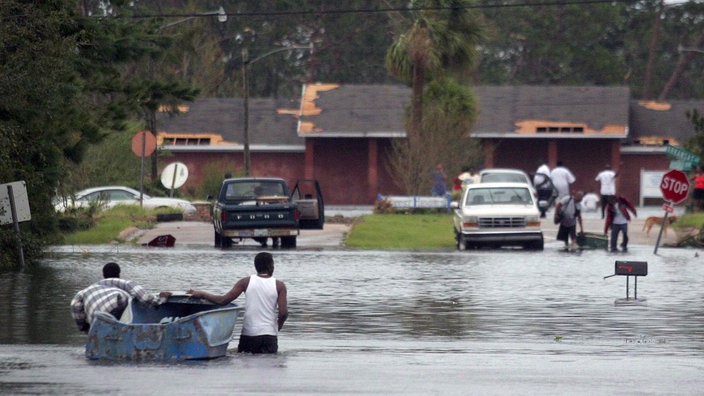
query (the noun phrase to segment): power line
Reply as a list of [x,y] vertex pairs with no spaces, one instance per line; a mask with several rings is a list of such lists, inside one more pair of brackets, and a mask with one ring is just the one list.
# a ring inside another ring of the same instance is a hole
[[[397,7],[350,9],[324,10],[309,10],[275,11],[224,13],[228,18],[251,17],[260,17],[264,16],[269,17],[288,16],[311,15],[362,14],[398,12],[433,11],[437,11],[461,9],[491,9],[508,8],[531,7],[547,7],[573,5],[611,4],[618,3],[635,3],[635,0],[554,0],[553,1],[537,2],[523,2],[509,3],[501,2],[476,4],[461,6],[413,7]],[[185,14],[153,14],[131,15],[130,18],[186,18],[211,16],[197,13],[187,13]]]

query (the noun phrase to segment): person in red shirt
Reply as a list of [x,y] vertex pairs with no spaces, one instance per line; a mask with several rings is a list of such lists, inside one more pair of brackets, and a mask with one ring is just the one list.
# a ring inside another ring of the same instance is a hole
[[695,187],[693,193],[692,197],[694,202],[692,206],[693,212],[698,212],[704,209],[704,170],[702,166],[698,166],[695,174],[693,178]]
[[633,216],[637,216],[637,212],[635,206],[626,198],[619,195],[615,195],[610,198],[606,206],[606,219],[605,223],[604,234],[608,233],[609,228],[611,229],[610,248],[611,252],[617,252],[617,242],[619,233],[623,233],[623,239],[621,245],[622,251],[626,252],[629,239],[628,236],[628,223],[631,218],[629,212],[633,214]]

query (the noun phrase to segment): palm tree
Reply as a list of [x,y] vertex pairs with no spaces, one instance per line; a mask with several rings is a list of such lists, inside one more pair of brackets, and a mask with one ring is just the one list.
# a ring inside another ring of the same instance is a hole
[[[421,137],[425,132],[423,128],[423,99],[426,82],[447,76],[455,76],[463,80],[470,72],[477,59],[477,45],[481,38],[481,29],[476,16],[470,10],[468,0],[418,0],[412,2],[412,7],[418,9],[405,24],[410,26],[405,32],[399,35],[389,48],[386,55],[386,67],[390,74],[412,87],[412,96],[408,128],[408,153],[420,152]],[[411,179],[422,175],[413,175]]]
[[477,59],[477,46],[481,36],[481,30],[477,18],[468,7],[470,2],[466,0],[443,0],[439,1],[419,0],[412,2],[412,7],[421,9],[412,16],[411,27],[397,38],[388,49],[386,57],[386,67],[390,73],[412,87],[412,110],[410,130],[411,140],[421,132],[422,111],[424,86],[428,78],[433,79],[448,74],[465,75]]

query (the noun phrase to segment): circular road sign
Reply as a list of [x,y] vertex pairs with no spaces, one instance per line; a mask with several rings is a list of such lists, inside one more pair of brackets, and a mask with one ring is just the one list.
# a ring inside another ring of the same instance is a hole
[[660,186],[661,191],[665,200],[670,202],[673,204],[678,204],[686,199],[690,186],[689,181],[685,173],[679,170],[671,170],[666,173],[663,176]]
[[156,139],[152,133],[147,131],[140,131],[135,134],[132,139],[132,149],[133,153],[139,157],[142,157],[143,147],[144,149],[144,156],[149,156],[153,153],[156,148]]
[[173,189],[181,187],[184,184],[188,177],[188,170],[186,165],[180,162],[173,162],[165,167],[161,175],[161,181],[164,186],[169,189]]

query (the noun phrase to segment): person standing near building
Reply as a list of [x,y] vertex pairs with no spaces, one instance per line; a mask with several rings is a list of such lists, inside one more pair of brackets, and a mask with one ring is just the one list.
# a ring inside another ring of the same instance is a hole
[[254,263],[257,274],[239,279],[229,292],[223,295],[217,295],[203,291],[190,289],[187,293],[196,298],[203,298],[219,305],[225,305],[238,298],[243,292],[246,296],[246,303],[241,335],[238,346],[238,352],[261,353],[278,353],[278,333],[282,328],[288,316],[287,301],[287,290],[284,282],[273,277],[274,267],[273,256],[267,252],[260,252],[255,256]]
[[610,252],[617,252],[617,242],[619,233],[623,234],[621,246],[623,252],[628,251],[628,223],[631,218],[629,212],[636,216],[638,215],[635,207],[627,198],[616,195],[609,198],[609,201],[606,206],[606,219],[605,223],[604,234],[608,233],[609,228],[611,229],[610,248]]
[[609,164],[606,164],[604,169],[596,176],[595,181],[600,182],[601,210],[601,218],[604,219],[605,215],[605,209],[607,204],[616,193],[616,189],[615,180],[618,175],[618,172],[614,172]]
[[558,193],[558,197],[562,197],[568,195],[570,190],[570,185],[576,181],[575,177],[569,169],[565,167],[562,161],[557,161],[556,167],[550,172],[550,177],[554,186]]
[[479,176],[474,167],[463,167],[462,172],[455,178],[454,183],[454,191],[464,191],[468,184],[473,184],[479,182]]
[[704,208],[704,170],[701,166],[697,166],[695,175],[692,178],[694,182],[694,189],[692,195],[693,200],[692,205],[692,211],[696,213],[702,211]]
[[583,233],[583,227],[581,213],[581,207],[580,203],[583,197],[583,191],[578,191],[573,195],[566,195],[558,199],[555,208],[555,217],[556,221],[559,225],[558,232],[556,239],[564,242],[564,250],[569,250],[576,251],[577,247],[577,233],[576,229],[579,224],[580,233]]
[[533,182],[536,189],[538,200],[548,202],[545,206],[539,204],[539,209],[541,214],[541,218],[545,218],[548,207],[553,196],[554,189],[550,177],[550,170],[547,164],[541,161],[539,166],[533,178]]
[[431,175],[432,183],[432,195],[435,196],[445,197],[447,194],[447,175],[443,166],[440,162],[433,171]]
[[591,192],[586,193],[583,198],[581,204],[583,212],[596,212],[599,205],[599,196],[593,191],[589,191]]
[[453,191],[460,191],[464,188],[463,187],[464,180],[470,178],[471,176],[469,172],[470,168],[466,166],[462,168],[462,172],[454,179],[453,187]]

